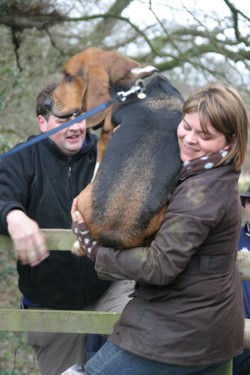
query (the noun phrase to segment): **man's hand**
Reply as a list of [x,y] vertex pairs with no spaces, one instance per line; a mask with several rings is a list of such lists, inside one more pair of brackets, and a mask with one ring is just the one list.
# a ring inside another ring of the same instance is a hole
[[46,236],[40,229],[37,223],[33,220],[28,217],[23,211],[19,210],[13,210],[8,213],[6,218],[8,226],[8,231],[11,238],[13,242],[14,248],[18,258],[22,264],[28,264],[31,266],[35,266],[37,265],[49,256],[49,253],[47,245],[47,240]]

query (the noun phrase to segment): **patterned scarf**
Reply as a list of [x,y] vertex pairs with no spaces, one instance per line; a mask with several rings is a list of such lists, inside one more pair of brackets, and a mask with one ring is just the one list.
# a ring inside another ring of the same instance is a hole
[[[191,175],[197,174],[202,172],[202,171],[211,169],[217,166],[219,162],[228,155],[228,151],[224,150],[222,150],[218,152],[218,153],[207,156],[203,156],[203,157],[184,162],[181,170],[179,180],[182,180],[181,181],[185,179]],[[222,164],[227,164],[231,161],[227,161]]]

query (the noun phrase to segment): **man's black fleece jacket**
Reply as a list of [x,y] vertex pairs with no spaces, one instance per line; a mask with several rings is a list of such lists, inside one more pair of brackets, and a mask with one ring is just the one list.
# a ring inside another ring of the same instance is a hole
[[[70,213],[72,201],[91,180],[93,175],[96,159],[96,146],[97,136],[87,133],[87,141],[84,148],[71,158],[66,157],[51,140],[47,138],[12,155],[0,160],[0,232],[7,234],[8,230],[6,220],[6,216],[11,209],[20,209],[37,222],[41,228],[53,228],[70,229],[72,223]],[[47,308],[76,310],[81,309],[97,300],[111,283],[98,279],[92,260],[86,257],[77,257],[69,251],[51,251],[50,256],[37,266],[22,265],[18,261],[17,266],[19,277],[19,289],[25,297],[35,303]]]

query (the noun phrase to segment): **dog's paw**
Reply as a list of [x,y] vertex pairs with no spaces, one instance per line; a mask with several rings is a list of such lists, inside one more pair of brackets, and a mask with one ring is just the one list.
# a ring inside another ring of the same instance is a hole
[[86,256],[87,254],[85,248],[80,244],[78,240],[76,241],[75,241],[71,249],[71,252],[76,255],[79,256]]

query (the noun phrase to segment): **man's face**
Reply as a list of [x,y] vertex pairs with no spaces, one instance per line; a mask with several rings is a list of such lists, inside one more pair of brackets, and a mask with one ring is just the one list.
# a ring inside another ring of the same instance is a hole
[[[57,132],[49,137],[59,148],[66,156],[70,157],[77,153],[81,148],[85,140],[86,134],[86,120],[81,121],[73,124],[60,131]],[[47,121],[43,116],[39,115],[38,118],[38,122],[41,132],[44,133],[56,128],[62,124],[70,120],[72,118],[63,119],[50,115]]]

